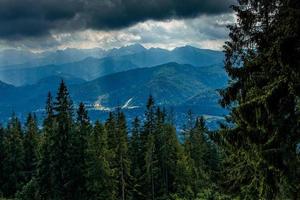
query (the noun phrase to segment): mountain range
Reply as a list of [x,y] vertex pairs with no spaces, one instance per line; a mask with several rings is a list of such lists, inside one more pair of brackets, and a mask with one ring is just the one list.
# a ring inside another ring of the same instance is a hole
[[8,69],[4,67],[0,72],[0,91],[1,95],[0,102],[0,121],[4,121],[14,112],[23,119],[28,112],[33,111],[39,115],[42,115],[45,102],[48,91],[55,95],[58,85],[62,79],[67,83],[75,108],[79,102],[84,102],[91,113],[91,118],[96,118],[119,106],[134,116],[143,112],[144,106],[147,99],[150,94],[155,98],[157,104],[163,106],[177,110],[180,116],[190,108],[194,110],[196,114],[202,114],[216,116],[221,116],[227,113],[218,104],[219,97],[216,90],[224,87],[227,82],[227,76],[223,68],[222,61],[224,56],[222,52],[200,49],[190,46],[180,47],[171,51],[162,49],[155,48],[147,49],[140,45],[133,45],[117,49],[113,49],[105,56],[101,58],[91,57],[86,57],[79,61],[56,65],[34,66]]
[[[139,68],[150,67],[170,62],[176,62],[180,64],[190,64],[194,66],[204,66],[222,63],[223,53],[216,51],[199,49],[194,47],[188,46],[176,48],[172,51],[156,48],[147,49],[140,45],[136,44],[134,45],[110,50],[105,53],[105,58],[103,53],[97,57],[92,55],[87,57],[81,56],[76,56],[79,58],[85,57],[81,60],[62,64],[58,64],[53,61],[50,65],[34,66],[25,63],[21,66],[8,66],[0,68],[0,80],[18,86],[33,84],[46,77],[55,76],[67,77],[72,76],[75,78],[80,78],[89,81],[99,77],[118,72]],[[67,49],[65,53],[60,53],[60,55],[70,55],[68,57],[72,57],[70,51],[72,51]],[[47,53],[53,56],[52,58],[48,58],[48,60],[57,60],[57,54],[53,54]],[[92,50],[84,50],[88,52]],[[88,55],[86,52],[84,55]]]

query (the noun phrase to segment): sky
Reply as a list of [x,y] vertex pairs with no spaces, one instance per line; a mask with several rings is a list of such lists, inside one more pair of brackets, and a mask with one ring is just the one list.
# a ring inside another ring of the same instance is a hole
[[227,24],[231,24],[235,21],[235,17],[230,8],[230,5],[234,4],[235,0],[0,0],[0,49],[9,49],[14,48],[35,51],[40,51],[71,48],[78,48],[83,49],[100,47],[106,49],[124,46],[136,43],[140,43],[146,47],[158,47],[168,49],[172,49],[179,46],[190,45],[202,48],[220,50],[228,36]]

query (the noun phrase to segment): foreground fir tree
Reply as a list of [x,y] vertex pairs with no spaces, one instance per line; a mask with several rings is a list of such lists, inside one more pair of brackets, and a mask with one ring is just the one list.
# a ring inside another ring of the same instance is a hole
[[25,181],[26,183],[30,181],[36,174],[36,170],[38,158],[38,144],[39,140],[37,123],[35,115],[29,114],[27,119],[24,139],[23,143],[24,149],[24,175]]
[[115,163],[116,177],[118,189],[117,199],[126,200],[124,199],[129,199],[130,193],[129,195],[130,187],[130,181],[131,177],[130,172],[130,161],[128,153],[128,136],[126,123],[126,119],[124,113],[119,110],[118,109],[116,113],[117,117],[116,138],[116,144],[117,142],[116,151]]
[[40,142],[40,151],[39,158],[37,166],[37,174],[36,179],[38,187],[37,189],[39,196],[41,200],[51,199],[53,194],[53,188],[52,186],[54,185],[52,175],[53,175],[52,171],[50,155],[51,151],[51,139],[54,136],[55,124],[53,105],[52,97],[50,93],[48,93],[48,95],[46,103],[46,115],[43,123],[43,127],[42,134]]
[[234,124],[223,129],[220,133],[220,143],[224,150],[225,159],[224,164],[224,184],[226,191],[241,199],[299,199],[299,165],[299,152],[296,147],[300,142],[299,106],[300,86],[300,53],[299,49],[300,33],[300,5],[299,0],[240,0],[237,6],[233,7],[238,17],[237,24],[230,26],[230,41],[226,43],[225,48],[226,57],[225,67],[231,79],[230,85],[220,93],[223,97],[221,102],[223,106],[231,109],[230,121]]
[[149,200],[153,200],[157,198],[156,193],[156,188],[157,188],[155,179],[156,180],[158,180],[158,176],[157,171],[158,173],[158,169],[157,162],[158,164],[158,159],[155,153],[155,134],[154,136],[155,128],[155,108],[156,108],[153,97],[150,95],[147,101],[145,116],[145,119],[141,136],[141,151],[143,155],[144,159],[142,161],[143,163],[141,164],[143,172],[143,176],[142,195],[143,193],[145,199]]
[[92,131],[92,129],[88,115],[88,113],[83,103],[80,103],[77,112],[77,117],[74,131],[72,134],[71,143],[72,163],[74,163],[72,170],[72,175],[70,176],[74,177],[72,187],[73,191],[74,189],[74,193],[73,195],[78,199],[82,199],[86,196],[86,192],[85,173],[85,164],[87,144],[87,139],[89,135]]
[[109,161],[111,156],[108,147],[107,140],[108,140],[106,131],[104,128],[104,126],[97,121],[93,129],[92,134],[88,138],[88,146],[86,152],[86,157],[85,161],[86,165],[85,172],[86,170],[85,178],[86,176],[86,185],[85,185],[87,192],[86,199],[97,200],[111,200],[116,199],[116,194],[114,190],[114,182],[113,171],[110,166]]
[[75,190],[74,183],[76,178],[73,173],[74,167],[75,165],[72,153],[72,145],[73,123],[73,112],[72,103],[66,86],[64,82],[62,81],[59,88],[53,110],[54,110],[55,127],[50,139],[50,151],[51,173],[52,173],[51,178],[53,182],[52,188],[53,192],[52,197],[55,199],[76,199],[74,188]]
[[140,120],[136,117],[133,122],[132,124],[131,137],[130,137],[128,153],[131,161],[130,172],[130,173],[132,177],[131,184],[132,188],[131,191],[132,199],[138,200],[139,199],[143,199],[143,196],[141,192],[143,183],[142,165],[144,157],[141,151],[142,146],[141,137],[141,129]]
[[17,117],[13,116],[9,123],[7,128],[7,132],[4,141],[4,149],[3,170],[3,179],[2,192],[5,197],[14,197],[17,191],[21,190],[25,180],[24,171],[24,156],[23,139],[23,135],[20,122]]

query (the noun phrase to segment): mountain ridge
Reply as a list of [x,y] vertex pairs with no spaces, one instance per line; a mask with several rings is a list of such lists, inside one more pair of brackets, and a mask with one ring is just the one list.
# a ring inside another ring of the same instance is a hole
[[[36,67],[32,67],[19,69],[4,69],[0,70],[0,80],[18,86],[29,84],[32,84],[45,77],[62,73],[72,76],[82,78],[88,81],[110,74],[122,71],[126,71],[131,69],[149,67],[159,65],[170,62],[176,62],[182,64],[190,64],[196,66],[204,66],[222,63],[224,56],[223,52],[208,50],[204,50],[189,46],[177,48],[172,51],[154,48],[146,49],[142,46],[129,46],[124,48],[128,50],[135,49],[133,54],[120,53],[120,55],[109,56],[101,58],[87,57],[79,61],[57,65],[54,64]],[[125,50],[120,48],[120,51]]]
[[[158,105],[167,106],[185,106],[190,99],[198,95],[201,101],[193,100],[193,103],[188,103],[191,106],[196,106],[200,109],[208,111],[210,115],[209,106],[213,114],[222,113],[220,106],[218,106],[218,97],[215,90],[225,85],[227,81],[227,77],[222,66],[195,67],[191,65],[171,62],[161,65],[145,68],[139,68],[107,75],[88,82],[72,76],[68,77],[65,81],[69,88],[70,94],[76,106],[79,102],[84,102],[88,105],[89,109],[98,110],[97,105],[101,105],[105,108],[113,108],[120,105],[125,105],[128,100],[131,104],[123,108],[136,108],[143,107],[147,99],[149,94],[153,95]],[[8,90],[0,89],[1,94],[6,91],[6,95],[0,99],[0,110],[6,110],[10,108],[9,114],[13,111],[20,114],[43,109],[48,91],[55,95],[60,81],[62,77],[58,75],[43,79],[32,85],[16,87],[6,84],[5,85]],[[8,117],[3,114],[0,118]],[[204,97],[209,97],[206,101]],[[208,75],[212,78],[207,79]]]

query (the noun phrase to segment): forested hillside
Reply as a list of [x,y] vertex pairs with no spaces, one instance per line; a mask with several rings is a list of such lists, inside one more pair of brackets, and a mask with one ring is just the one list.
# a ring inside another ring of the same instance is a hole
[[0,158],[1,164],[0,169],[1,175],[0,192],[3,197],[31,200],[36,199],[152,199],[174,199],[219,198],[218,187],[216,183],[219,175],[221,155],[218,148],[209,137],[210,133],[206,127],[204,119],[189,113],[184,130],[178,137],[170,116],[166,114],[165,110],[155,105],[155,100],[150,96],[147,102],[147,107],[144,116],[133,119],[131,129],[127,128],[126,117],[120,108],[110,113],[108,119],[104,122],[90,123],[88,113],[82,103],[75,112],[66,85],[62,82],[55,98],[49,93],[46,105],[46,114],[42,128],[38,128],[35,115],[29,114],[25,126],[22,126],[17,117],[13,116],[6,127],[0,127]]

